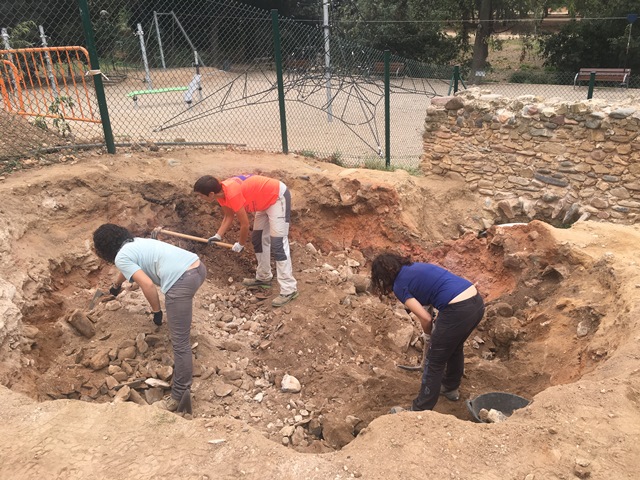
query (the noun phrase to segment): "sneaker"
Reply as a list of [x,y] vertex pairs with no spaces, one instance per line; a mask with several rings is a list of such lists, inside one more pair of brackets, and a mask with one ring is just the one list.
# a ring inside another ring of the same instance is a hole
[[272,306],[275,307],[279,307],[284,305],[288,303],[294,299],[298,297],[298,293],[299,292],[295,291],[290,294],[286,295],[284,295],[280,294],[280,295],[272,300]]
[[165,396],[162,400],[155,403],[155,404],[158,408],[172,412],[176,411],[178,407],[179,403],[179,401],[174,399],[170,396]]
[[271,281],[266,281],[260,280],[253,278],[246,278],[242,280],[242,285],[249,289],[253,289],[264,288],[264,289],[271,288]]
[[410,408],[406,408],[399,406],[394,406],[389,410],[389,414],[394,414],[399,413],[404,411],[408,411],[412,410]]
[[446,390],[444,386],[441,386],[440,391],[440,395],[444,396],[446,398],[451,401],[457,401],[461,398],[460,397],[459,389],[450,390]]

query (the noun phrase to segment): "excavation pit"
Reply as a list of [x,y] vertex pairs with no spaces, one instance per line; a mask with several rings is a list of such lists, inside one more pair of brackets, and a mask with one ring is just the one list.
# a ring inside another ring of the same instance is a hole
[[[465,346],[466,370],[458,403],[441,398],[434,410],[471,423],[465,401],[487,392],[507,390],[530,399],[550,388],[580,381],[616,354],[633,327],[621,320],[632,307],[618,301],[623,286],[605,251],[595,261],[563,239],[562,233],[539,221],[507,228],[492,227],[480,239],[472,230],[460,236],[455,226],[479,212],[460,184],[430,183],[401,173],[350,171],[306,159],[291,167],[282,156],[260,158],[262,163],[247,161],[239,153],[182,152],[172,167],[166,157],[149,156],[105,162],[90,157],[68,167],[27,172],[6,179],[0,188],[4,217],[2,225],[4,328],[0,333],[2,361],[0,379],[6,387],[40,402],[65,399],[94,403],[135,402],[144,407],[168,391],[157,384],[171,380],[172,352],[166,328],[153,326],[143,294],[131,284],[116,300],[105,295],[89,310],[96,288],[106,290],[117,272],[91,252],[91,233],[100,224],[110,222],[126,226],[137,236],[148,237],[155,226],[205,238],[214,233],[222,218],[219,209],[203,202],[189,190],[198,176],[207,173],[222,176],[251,171],[281,178],[293,193],[292,254],[300,297],[279,310],[269,305],[278,288],[258,293],[242,289],[240,280],[253,275],[254,258],[250,251],[242,254],[168,236],[159,238],[197,253],[206,264],[209,277],[196,296],[192,334],[195,363],[193,388],[195,417],[239,419],[272,441],[309,454],[340,450],[395,405],[408,405],[417,393],[421,373],[402,371],[397,364],[419,364],[422,348],[417,324],[394,298],[378,298],[360,288],[375,254],[388,249],[412,255],[415,260],[437,263],[477,283],[487,303],[487,314]],[[303,386],[300,393],[283,393],[280,388],[284,374],[295,376]],[[451,216],[446,226],[440,219],[445,205]],[[233,243],[237,227],[226,236]]]

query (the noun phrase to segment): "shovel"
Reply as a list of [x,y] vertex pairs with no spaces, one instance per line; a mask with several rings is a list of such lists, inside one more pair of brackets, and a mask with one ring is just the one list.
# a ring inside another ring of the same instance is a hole
[[106,293],[99,289],[96,289],[96,291],[93,296],[89,304],[88,309],[89,311],[93,310],[101,297],[105,295],[105,294]]
[[[167,230],[160,227],[158,227],[153,230],[152,234],[152,238],[156,238],[158,233],[162,233],[168,235],[177,237],[202,243],[209,243],[207,238],[198,237],[180,233]],[[212,242],[212,244],[218,246],[230,249],[234,246],[228,243],[218,242]]]

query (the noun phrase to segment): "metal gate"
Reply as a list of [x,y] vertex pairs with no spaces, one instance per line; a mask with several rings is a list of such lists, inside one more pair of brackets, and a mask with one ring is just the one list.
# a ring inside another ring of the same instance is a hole
[[87,49],[77,46],[66,47],[46,47],[0,50],[0,58],[4,58],[0,64],[0,92],[4,109],[8,112],[22,115],[96,123],[102,123],[96,107],[95,93],[86,80],[90,64]]

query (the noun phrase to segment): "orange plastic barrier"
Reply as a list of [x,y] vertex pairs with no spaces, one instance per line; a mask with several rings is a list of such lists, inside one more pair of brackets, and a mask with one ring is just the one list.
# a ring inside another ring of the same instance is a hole
[[0,64],[0,94],[6,111],[22,115],[56,118],[63,117],[67,120],[101,123],[94,93],[87,83],[85,72],[89,69],[89,56],[85,48],[77,46],[46,47],[0,50],[0,58],[4,58]]

